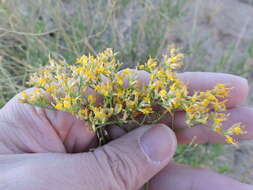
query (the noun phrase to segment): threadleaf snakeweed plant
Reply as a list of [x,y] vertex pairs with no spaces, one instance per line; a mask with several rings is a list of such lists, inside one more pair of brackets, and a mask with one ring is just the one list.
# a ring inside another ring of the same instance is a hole
[[[188,127],[201,126],[206,127],[224,136],[227,142],[236,145],[237,143],[233,136],[246,133],[240,123],[236,123],[227,129],[222,129],[222,123],[230,117],[226,112],[225,99],[229,94],[229,88],[224,84],[217,84],[213,89],[203,92],[199,92],[189,95],[187,87],[177,76],[175,71],[183,65],[183,61],[184,55],[175,48],[171,48],[160,62],[151,58],[144,64],[138,66],[135,70],[127,69],[120,71],[121,63],[116,59],[116,55],[110,48],[104,51],[95,56],[83,56],[77,60],[73,65],[62,61],[49,58],[50,64],[42,68],[36,73],[31,76],[29,84],[36,87],[32,93],[22,92],[21,102],[50,109],[59,110],[73,114],[78,118],[87,122],[92,130],[96,133],[99,140],[99,145],[103,145],[109,141],[109,135],[107,131],[108,126],[118,126],[127,132],[135,127],[158,122],[164,117],[169,115],[173,120],[175,111],[182,110],[186,112],[186,123]],[[144,85],[139,82],[137,73],[141,70],[147,72],[149,75],[148,83]]]

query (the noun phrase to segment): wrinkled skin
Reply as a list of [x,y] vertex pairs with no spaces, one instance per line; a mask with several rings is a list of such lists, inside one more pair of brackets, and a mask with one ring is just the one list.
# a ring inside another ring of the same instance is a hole
[[[163,190],[204,190],[219,189],[251,190],[253,186],[247,185],[204,169],[188,167],[169,162],[175,151],[177,143],[189,144],[195,136],[197,143],[225,141],[223,137],[202,127],[187,128],[184,119],[184,112],[178,111],[175,116],[175,133],[164,125],[147,126],[136,129],[128,134],[124,134],[116,129],[111,131],[111,135],[117,138],[107,145],[98,148],[93,152],[87,152],[96,142],[94,133],[89,130],[89,126],[83,121],[77,119],[71,114],[59,111],[47,110],[18,102],[20,95],[19,93],[0,110],[0,189],[15,190],[53,190],[58,189],[65,190],[104,189],[139,189],[151,178],[149,188]],[[246,80],[236,76],[226,74],[204,73],[185,73],[177,75],[189,86],[190,93],[199,90],[207,90],[212,88],[218,83],[230,84],[232,88],[226,105],[231,118],[223,124],[224,128],[241,121],[248,133],[237,137],[240,140],[253,139],[253,109],[243,106],[239,106],[246,98],[248,94],[248,85]],[[148,75],[144,72],[138,72],[138,78],[141,84],[145,85],[148,80]],[[162,122],[168,126],[171,120],[165,117]]]

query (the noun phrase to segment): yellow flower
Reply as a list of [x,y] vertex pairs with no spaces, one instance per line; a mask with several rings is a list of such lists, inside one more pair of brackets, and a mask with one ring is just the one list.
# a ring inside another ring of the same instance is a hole
[[112,90],[112,83],[111,82],[107,82],[107,83],[100,85],[95,86],[95,90],[99,93],[104,96],[108,96]]
[[239,127],[234,127],[236,128],[232,128],[232,133],[238,135],[239,135],[244,133],[242,129]]
[[241,123],[239,123],[234,125],[228,130],[233,134],[238,135],[245,134],[246,133],[242,128],[240,124]]
[[171,81],[175,80],[175,76],[172,74],[167,74],[167,80]]
[[185,111],[189,114],[194,114],[199,111],[201,111],[199,106],[197,105],[190,105],[192,106],[187,106],[185,109]]
[[215,126],[220,126],[221,125],[223,121],[227,120],[228,115],[224,113],[214,113],[213,116],[212,120],[213,120]]
[[35,95],[32,95],[29,100],[31,103],[36,103],[39,97]]
[[220,126],[216,126],[214,129],[215,132],[220,133],[222,132],[222,130]]
[[21,95],[24,99],[26,99],[30,96],[25,92],[22,92]]
[[63,107],[62,103],[58,103],[53,107],[58,110],[62,110],[63,108]]
[[104,111],[103,108],[94,107],[93,110],[94,113],[96,118],[99,120],[103,121],[104,123],[107,117],[107,115]]
[[146,67],[144,65],[140,65],[139,64],[138,69],[142,70]]
[[124,82],[123,77],[123,76],[118,74],[116,77],[116,79],[115,79],[117,84],[121,86],[122,86]]
[[230,136],[226,136],[226,142],[234,145],[237,145],[237,142]]
[[80,109],[78,113],[78,115],[80,118],[81,119],[88,119],[89,113],[88,109],[84,108],[85,109]]
[[178,101],[180,102],[182,95],[182,91],[181,90],[177,90],[176,94],[175,94]]
[[129,107],[131,109],[135,107],[135,102],[130,100],[127,100],[126,103],[127,107]]
[[48,81],[48,78],[39,78],[38,81],[39,85],[44,86],[45,86]]
[[177,57],[175,56],[170,58],[170,62],[173,63],[177,62]]
[[118,98],[119,97],[123,97],[124,95],[124,89],[120,88],[118,88],[117,93]]
[[212,101],[216,101],[217,99],[214,95],[210,94],[209,95],[208,93],[207,100]]
[[198,98],[196,94],[194,94],[191,98],[192,103],[193,102],[196,102]]
[[210,103],[206,98],[203,102],[202,100],[202,105],[204,106],[208,106]]
[[49,91],[49,93],[58,88],[57,87],[56,85],[52,85],[50,86],[49,86],[45,88],[48,93]]
[[150,103],[151,99],[149,96],[145,96],[143,99],[144,101]]
[[220,118],[214,118],[213,120],[215,125],[219,125],[226,119]]
[[96,76],[94,75],[95,74],[90,71],[85,71],[86,78],[89,80],[96,79]]
[[137,91],[134,91],[133,93],[135,97],[140,97],[141,93]]
[[161,88],[162,88],[163,84],[159,81],[156,81],[151,83],[150,82],[149,87],[152,89],[156,89],[157,90]]
[[139,111],[146,115],[149,114],[153,113],[153,109],[151,107],[147,107],[145,108],[139,109]]
[[227,110],[226,109],[226,105],[222,102],[216,102],[212,104],[215,111],[220,112]]
[[123,74],[126,75],[133,74],[134,71],[128,68],[123,70]]
[[34,93],[40,93],[41,92],[40,89],[36,88],[34,89]]
[[83,67],[78,67],[73,70],[79,74],[81,74],[85,72],[85,68]]
[[71,102],[69,101],[64,100],[63,103],[64,108],[69,109],[71,108]]
[[83,56],[75,61],[77,62],[75,63],[82,64],[87,64],[88,63],[88,59],[87,56]]
[[229,89],[225,87],[225,84],[217,84],[214,89],[213,91],[214,91],[217,96],[222,97],[223,97],[223,98],[228,96],[228,93]]
[[176,90],[177,88],[177,87],[176,83],[172,83],[174,84],[170,86],[170,90]]
[[222,84],[220,83],[216,85],[216,88],[223,89],[225,88],[225,84]]
[[99,66],[97,69],[97,72],[100,73],[104,73],[106,70],[103,66]]
[[96,101],[94,97],[90,95],[88,96],[88,100],[90,104],[94,104]]
[[157,62],[153,59],[150,58],[147,63],[147,67],[149,70],[153,70],[157,65]]
[[165,90],[161,90],[159,93],[160,97],[165,98],[167,95],[167,91]]

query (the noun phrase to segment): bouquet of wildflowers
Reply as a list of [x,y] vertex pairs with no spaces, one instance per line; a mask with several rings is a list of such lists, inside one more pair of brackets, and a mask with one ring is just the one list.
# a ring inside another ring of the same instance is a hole
[[[78,118],[87,122],[92,130],[96,133],[101,145],[109,141],[107,127],[117,125],[127,132],[135,127],[158,122],[164,117],[170,115],[173,119],[174,112],[178,110],[182,110],[186,112],[186,122],[189,128],[200,125],[225,136],[228,143],[237,144],[232,135],[239,135],[245,133],[240,124],[238,123],[225,130],[221,128],[223,121],[227,120],[228,116],[225,112],[226,110],[224,98],[228,97],[229,89],[223,84],[217,84],[213,89],[203,92],[196,92],[192,95],[189,95],[186,84],[179,80],[175,71],[183,65],[183,56],[178,49],[171,48],[166,56],[164,55],[162,61],[158,62],[157,60],[151,58],[144,64],[138,66],[135,70],[127,69],[120,71],[121,64],[117,61],[115,53],[109,48],[96,56],[83,56],[77,60],[75,64],[69,64],[63,61],[50,59],[50,64],[42,68],[36,73],[31,76],[29,84],[35,87],[33,92],[29,94],[24,92],[21,100],[22,102],[45,108],[64,111],[73,114]],[[138,81],[137,70],[145,70],[149,75],[149,80],[147,84],[143,85]]]

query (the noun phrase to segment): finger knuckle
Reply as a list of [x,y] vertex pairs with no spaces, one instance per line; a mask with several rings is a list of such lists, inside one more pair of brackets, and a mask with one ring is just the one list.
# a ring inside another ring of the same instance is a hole
[[101,167],[108,172],[106,173],[111,176],[112,181],[114,188],[111,189],[118,189],[125,190],[132,189],[135,185],[135,176],[137,172],[137,169],[134,163],[127,154],[113,147],[109,146],[105,146],[102,150],[103,156],[99,158],[104,158],[104,161]]

